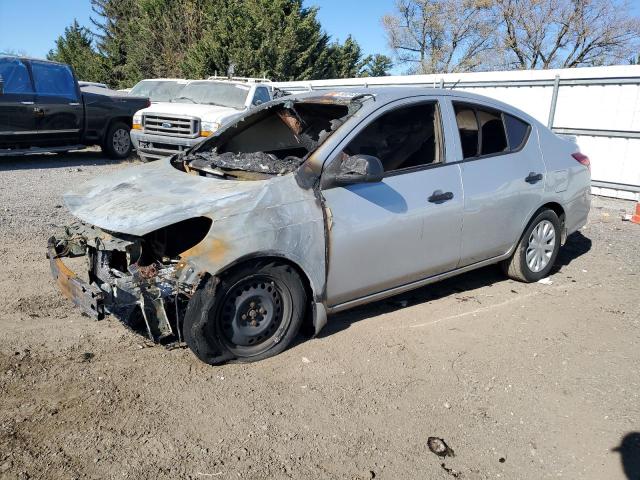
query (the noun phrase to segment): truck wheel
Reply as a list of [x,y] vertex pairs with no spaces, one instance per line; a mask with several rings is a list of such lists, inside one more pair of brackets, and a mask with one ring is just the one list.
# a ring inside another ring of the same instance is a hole
[[185,342],[200,360],[210,364],[218,364],[231,360],[246,362],[258,361],[275,355],[285,350],[298,334],[306,312],[306,293],[299,275],[295,269],[289,265],[278,261],[264,261],[257,263],[250,263],[240,266],[219,280],[212,278],[194,294],[190,301],[185,315],[183,331]]
[[109,128],[103,142],[102,150],[110,159],[123,159],[128,157],[132,150],[132,144],[130,136],[130,129],[128,125],[123,122],[114,122]]

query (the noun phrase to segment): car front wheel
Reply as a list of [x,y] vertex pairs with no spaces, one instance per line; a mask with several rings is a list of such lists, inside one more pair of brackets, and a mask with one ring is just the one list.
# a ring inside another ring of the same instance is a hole
[[547,276],[553,267],[558,254],[561,238],[561,231],[560,220],[553,210],[543,210],[533,219],[524,233],[511,258],[503,262],[502,266],[505,272],[510,278],[523,282],[535,282]]
[[183,330],[185,341],[198,358],[207,363],[217,364],[232,360],[244,362],[251,362],[271,357],[285,350],[298,334],[306,312],[306,294],[299,273],[288,264],[276,260],[242,265],[220,279],[212,278],[194,294],[189,303],[185,316]]

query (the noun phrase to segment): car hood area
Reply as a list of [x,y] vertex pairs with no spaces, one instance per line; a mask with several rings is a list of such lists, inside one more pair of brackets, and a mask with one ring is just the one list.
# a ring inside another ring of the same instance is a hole
[[111,175],[95,178],[77,187],[64,195],[64,200],[71,213],[82,221],[109,231],[132,235],[141,236],[163,227],[194,217],[205,216],[212,218],[231,215],[256,204],[257,198],[267,185],[276,182],[283,177],[265,180],[244,181],[223,179],[207,178],[188,174],[174,168],[169,159],[165,159],[153,163],[135,166],[122,170]]
[[144,115],[154,114],[161,115],[174,115],[196,117],[204,121],[219,121],[234,115],[240,114],[243,111],[232,108],[215,105],[210,105],[186,103],[181,103],[164,102],[160,103],[155,103],[139,112]]

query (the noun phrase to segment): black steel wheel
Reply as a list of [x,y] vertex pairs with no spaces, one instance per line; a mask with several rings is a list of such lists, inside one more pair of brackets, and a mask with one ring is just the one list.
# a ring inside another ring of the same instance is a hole
[[304,319],[307,298],[301,278],[296,269],[285,263],[273,261],[247,264],[235,269],[219,281],[212,279],[196,293],[189,303],[183,329],[185,341],[198,357],[207,363],[215,364],[230,360],[255,361],[275,355],[283,351],[296,336]]
[[292,299],[287,287],[275,277],[268,275],[253,275],[238,282],[228,291],[221,303],[220,309],[216,317],[216,325],[219,330],[221,339],[230,351],[241,356],[260,354],[272,345],[277,338],[281,338],[291,322],[291,307]]

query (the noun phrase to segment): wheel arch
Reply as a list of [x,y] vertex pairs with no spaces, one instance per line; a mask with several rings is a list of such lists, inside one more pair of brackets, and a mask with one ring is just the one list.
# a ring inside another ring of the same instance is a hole
[[104,127],[101,133],[101,138],[99,142],[104,143],[106,135],[107,135],[112,125],[117,122],[121,122],[127,125],[131,130],[132,126],[132,117],[127,116],[123,115],[121,116],[116,116],[109,118]]
[[524,225],[520,235],[518,241],[522,238],[522,236],[530,225],[533,220],[544,210],[552,210],[558,217],[560,221],[561,231],[561,244],[564,244],[567,235],[566,234],[565,219],[566,215],[564,207],[559,203],[555,201],[551,201],[542,205],[534,211],[532,213],[529,217]]
[[307,311],[302,326],[304,332],[313,332],[314,336],[323,328],[327,321],[327,317],[326,308],[324,304],[324,292],[314,285],[310,275],[300,263],[279,252],[273,251],[266,252],[256,252],[242,256],[236,259],[215,272],[212,276],[222,277],[248,263],[252,263],[260,261],[278,261],[287,264],[297,272],[301,279],[308,299]]

